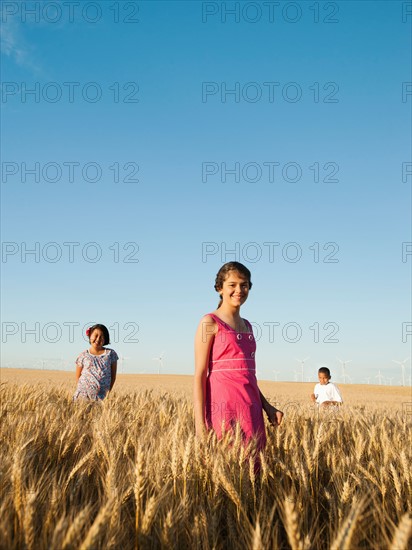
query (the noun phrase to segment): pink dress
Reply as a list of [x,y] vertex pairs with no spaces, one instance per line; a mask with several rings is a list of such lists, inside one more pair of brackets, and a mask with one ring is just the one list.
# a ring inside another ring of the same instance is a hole
[[248,442],[252,438],[256,437],[258,450],[262,450],[266,443],[266,436],[259,390],[257,384],[255,364],[255,358],[256,344],[250,323],[245,320],[250,332],[246,333],[238,333],[214,314],[209,314],[218,325],[218,331],[214,338],[209,359],[208,372],[206,384],[206,405],[205,418],[207,426],[215,431],[219,439],[222,435],[222,424],[226,432],[234,427],[239,421],[244,442]]

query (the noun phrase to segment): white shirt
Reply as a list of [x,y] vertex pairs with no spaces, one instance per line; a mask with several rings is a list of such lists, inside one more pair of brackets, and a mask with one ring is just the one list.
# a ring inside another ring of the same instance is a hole
[[333,401],[343,403],[341,395],[338,388],[333,383],[329,382],[327,384],[323,385],[319,383],[316,384],[314,390],[314,394],[316,398],[316,403],[320,404],[326,401]]

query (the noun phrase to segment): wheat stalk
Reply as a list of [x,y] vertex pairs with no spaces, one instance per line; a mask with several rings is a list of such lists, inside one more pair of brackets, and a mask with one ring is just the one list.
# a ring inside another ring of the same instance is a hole
[[177,447],[179,426],[179,422],[176,423],[175,432],[173,438],[171,462],[171,470],[173,478],[173,487],[174,495],[176,495],[176,483],[178,472],[179,455]]
[[184,499],[186,497],[187,485],[187,472],[189,461],[191,456],[193,440],[193,436],[191,433],[186,443],[182,461],[182,466],[183,484],[183,495]]
[[72,479],[76,474],[83,466],[83,465],[87,463],[94,454],[94,450],[93,449],[87,453],[84,457],[80,459],[78,463],[73,467],[70,473],[64,486],[63,491],[66,492],[69,484]]
[[399,477],[397,472],[392,462],[390,465],[390,468],[394,484],[397,494],[400,498],[402,495],[402,489]]
[[149,532],[156,512],[157,502],[156,497],[152,496],[148,500],[146,506],[143,516],[142,520],[141,531],[143,535],[147,535]]
[[87,505],[84,509],[79,512],[75,518],[70,524],[70,526],[66,533],[61,546],[62,550],[64,550],[73,546],[76,539],[79,540],[80,533],[83,527],[87,521],[91,512],[91,506]]
[[242,506],[241,501],[237,492],[233,485],[225,475],[221,469],[218,471],[219,481],[221,485],[227,493],[234,504],[235,504],[238,516],[239,518],[240,511]]
[[356,523],[361,511],[362,507],[362,503],[355,502],[350,511],[346,519],[342,524],[340,529],[336,537],[331,546],[331,550],[350,550],[354,547],[350,545],[355,529]]
[[79,550],[89,550],[93,548],[96,544],[98,538],[102,528],[109,518],[111,512],[112,504],[112,500],[108,500],[105,505],[101,507],[97,515],[84,540],[81,544]]
[[28,496],[26,496],[25,501],[26,501],[24,513],[23,529],[25,541],[28,550],[31,550],[35,548],[35,527],[34,522],[35,506],[34,506],[36,499],[37,495],[36,491],[28,491]]
[[389,550],[407,550],[409,540],[412,534],[412,517],[407,513],[402,516],[396,529],[394,533],[391,545]]
[[136,458],[135,475],[134,492],[136,508],[135,517],[135,528],[136,534],[138,534],[140,525],[141,505],[141,499],[144,486],[143,471],[143,453],[141,447],[138,447]]
[[341,496],[341,501],[344,503],[348,502],[349,499],[352,491],[351,490],[350,484],[349,480],[346,480],[344,483]]
[[253,531],[252,546],[252,550],[264,550],[264,547],[262,542],[260,525],[259,518],[257,518],[254,530]]
[[303,545],[300,537],[297,516],[293,503],[292,496],[289,496],[284,502],[285,528],[287,533],[288,541],[292,549],[293,550],[303,550]]
[[169,510],[163,523],[163,528],[161,534],[161,539],[163,544],[165,548],[170,548],[172,547],[172,543],[170,535],[173,527],[172,510]]

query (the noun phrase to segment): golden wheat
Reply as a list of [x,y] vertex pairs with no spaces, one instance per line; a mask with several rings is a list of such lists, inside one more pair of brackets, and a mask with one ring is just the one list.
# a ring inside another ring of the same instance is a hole
[[220,442],[212,432],[202,441],[194,437],[193,407],[189,397],[149,391],[114,392],[103,403],[74,403],[68,390],[63,387],[3,384],[1,390],[0,545],[1,549],[132,549],[137,548],[230,549],[321,550],[328,548],[373,549],[377,548],[408,549],[411,536],[411,420],[397,409],[389,417],[387,409],[365,406],[343,408],[332,414],[321,414],[303,403],[290,408],[281,427],[267,426],[267,448],[256,456],[253,441],[248,449],[243,445],[239,427],[232,438],[229,431]]
[[401,517],[398,525],[394,534],[390,550],[406,550],[408,547],[408,542],[411,536],[412,532],[412,517],[407,513]]

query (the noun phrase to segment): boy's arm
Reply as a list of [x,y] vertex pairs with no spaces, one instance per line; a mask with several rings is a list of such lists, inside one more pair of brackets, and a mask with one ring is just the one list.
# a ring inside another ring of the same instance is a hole
[[316,403],[318,396],[318,392],[317,387],[318,389],[318,384],[316,384],[314,388],[314,392],[310,395],[312,402]]
[[343,399],[339,390],[337,386],[334,386],[335,390],[337,394],[336,399],[336,401],[339,401],[341,405],[343,403]]
[[328,400],[329,401],[333,403],[337,403],[342,404],[343,400],[339,390],[334,384],[331,384],[330,393],[329,391]]

